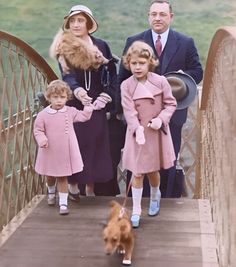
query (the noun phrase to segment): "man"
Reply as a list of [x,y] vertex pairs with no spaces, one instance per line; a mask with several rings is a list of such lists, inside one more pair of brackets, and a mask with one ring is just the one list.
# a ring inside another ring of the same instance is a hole
[[[151,28],[143,32],[127,38],[126,44],[124,49],[124,53],[133,42],[137,40],[142,40],[149,44],[154,50],[159,61],[159,65],[155,70],[155,72],[161,75],[174,71],[178,71],[183,72],[191,76],[197,84],[201,82],[203,75],[203,70],[200,62],[199,61],[199,56],[193,39],[181,33],[177,32],[170,28],[174,15],[171,4],[167,1],[155,0],[151,2],[148,15],[148,20]],[[187,119],[187,108],[180,110],[176,110],[171,119],[170,124],[170,128],[175,151],[176,157],[177,159],[181,145],[181,133],[183,125]],[[176,161],[174,167],[167,170],[161,170],[161,184],[166,184],[166,188],[162,187],[162,197],[180,197],[182,192],[176,192],[174,187],[176,172]],[[127,70],[120,64],[119,75],[119,83],[128,78],[132,74]],[[146,187],[144,184],[144,192]]]

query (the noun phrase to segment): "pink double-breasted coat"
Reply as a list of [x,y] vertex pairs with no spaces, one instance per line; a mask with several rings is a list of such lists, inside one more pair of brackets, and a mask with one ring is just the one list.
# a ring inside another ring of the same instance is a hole
[[[83,170],[83,163],[77,139],[74,131],[73,124],[75,122],[84,122],[90,119],[93,109],[90,107],[85,107],[84,110],[78,110],[73,107],[65,106],[59,110],[51,109],[49,105],[37,115],[34,125],[34,135],[38,146],[38,150],[35,167],[36,172],[42,175],[52,176],[57,177],[68,176]],[[48,147],[44,148],[40,147],[44,140],[48,140]]]
[[[131,171],[135,174],[143,174],[159,170],[162,168],[168,169],[172,166],[175,159],[175,155],[169,127],[169,121],[176,108],[176,101],[172,94],[171,88],[165,77],[154,73],[149,72],[145,84],[140,83],[133,75],[121,83],[121,96],[124,115],[127,122],[127,127],[126,136],[122,159],[123,167]],[[144,133],[146,141],[144,145],[137,145],[135,138],[135,131],[141,124],[144,128]],[[155,130],[147,126],[151,119],[155,118],[158,117],[162,120],[163,129],[165,130],[166,134],[160,129]]]

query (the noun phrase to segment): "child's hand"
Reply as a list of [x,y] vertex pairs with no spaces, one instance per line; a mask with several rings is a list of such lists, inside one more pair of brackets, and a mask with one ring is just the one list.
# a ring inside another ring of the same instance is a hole
[[147,126],[155,130],[157,130],[161,128],[162,124],[162,120],[161,119],[157,117],[157,118],[152,119],[148,124]]
[[112,98],[107,94],[103,92],[102,92],[93,103],[94,107],[94,110],[100,110],[106,106],[106,104],[112,101]]
[[48,146],[48,140],[44,140],[40,143],[39,147],[42,148],[47,148]]
[[136,142],[140,145],[144,145],[145,143],[144,128],[143,126],[138,126],[135,132],[135,136]]

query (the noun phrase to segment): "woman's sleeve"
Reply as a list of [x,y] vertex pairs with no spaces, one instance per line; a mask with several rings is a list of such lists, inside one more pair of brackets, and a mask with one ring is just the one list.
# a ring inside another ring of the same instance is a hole
[[72,68],[69,72],[69,73],[64,74],[61,67],[60,63],[59,62],[59,67],[61,74],[62,80],[66,82],[70,87],[73,92],[76,88],[80,87],[80,85],[77,80],[76,78],[76,74],[74,70]]

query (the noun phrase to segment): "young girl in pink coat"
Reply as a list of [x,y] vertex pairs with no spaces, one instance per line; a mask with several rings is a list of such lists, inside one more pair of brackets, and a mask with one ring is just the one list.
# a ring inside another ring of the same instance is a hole
[[48,85],[45,96],[50,105],[43,109],[37,116],[34,125],[34,135],[38,146],[38,150],[35,167],[37,173],[47,176],[48,198],[48,205],[55,205],[56,183],[59,194],[60,215],[68,214],[67,200],[68,196],[68,191],[67,176],[83,171],[83,164],[77,139],[74,131],[73,124],[75,122],[84,122],[89,120],[94,109],[99,109],[99,105],[102,104],[99,99],[95,100],[93,104],[89,104],[82,110],[78,110],[74,107],[70,107],[65,105],[67,101],[70,97],[72,92],[68,84],[60,80],[54,80]]
[[133,227],[139,227],[141,212],[141,203],[143,187],[143,180],[145,173],[148,176],[151,189],[150,202],[148,213],[151,217],[157,215],[159,211],[161,194],[159,189],[160,179],[158,171],[162,168],[168,169],[173,165],[175,158],[174,150],[168,124],[172,115],[176,108],[176,101],[172,94],[171,88],[166,78],[155,73],[151,72],[157,65],[152,48],[147,44],[142,41],[135,41],[129,48],[123,58],[123,63],[125,67],[131,71],[133,75],[121,83],[121,96],[124,115],[127,122],[127,126],[126,137],[123,154],[123,167],[132,172],[132,191],[133,209],[131,219]]

